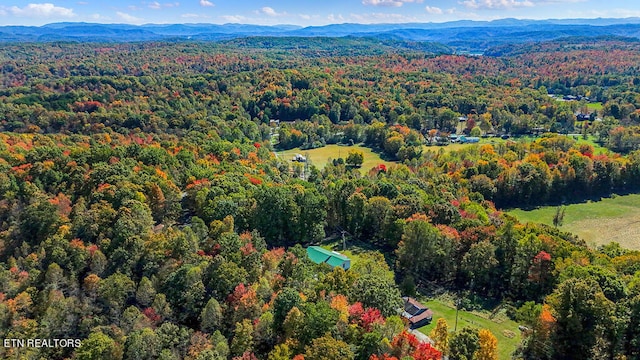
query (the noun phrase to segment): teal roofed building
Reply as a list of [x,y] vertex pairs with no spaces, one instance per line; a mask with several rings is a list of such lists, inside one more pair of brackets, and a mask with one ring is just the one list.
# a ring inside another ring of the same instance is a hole
[[327,250],[318,246],[311,246],[307,248],[307,255],[313,262],[318,264],[322,263],[326,263],[333,268],[337,266],[342,268],[346,270],[350,268],[350,259],[342,254],[334,251]]

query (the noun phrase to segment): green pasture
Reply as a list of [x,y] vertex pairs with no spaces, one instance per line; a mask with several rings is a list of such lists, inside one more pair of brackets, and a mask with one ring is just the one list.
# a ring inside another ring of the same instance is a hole
[[[582,103],[583,102],[579,103],[579,108],[581,108],[585,105],[587,109],[591,111],[597,111],[602,109],[603,107],[603,103],[601,102],[594,102]],[[558,102],[567,102],[561,98],[556,98],[554,99]]]
[[[482,138],[479,143],[467,143],[463,144],[459,143],[452,143],[444,146],[432,145],[424,145],[423,147],[424,151],[433,151],[438,152],[442,149],[446,153],[460,150],[474,146],[480,146],[484,144],[489,144],[494,145],[508,141],[523,142],[533,142],[541,137],[529,136],[520,136],[518,137],[512,137],[507,140],[502,139],[498,137],[490,138]],[[595,137],[590,135],[586,139],[581,136],[572,135],[571,137],[575,140],[577,144],[588,144],[594,147],[595,154],[601,154],[610,153],[611,151],[597,143]]]
[[307,157],[308,161],[320,169],[324,168],[330,159],[335,159],[340,158],[346,159],[349,152],[354,150],[362,152],[364,156],[364,161],[360,169],[361,173],[365,174],[372,168],[382,164],[388,166],[395,163],[390,161],[382,160],[378,154],[366,147],[358,145],[348,146],[328,145],[323,147],[314,149],[302,150],[298,148],[277,152],[278,157],[289,160],[293,158],[297,154],[301,154]]
[[478,146],[485,144],[489,144],[494,145],[499,143],[507,141],[500,138],[494,137],[496,138],[482,138],[479,143],[452,143],[445,145],[439,146],[441,145],[424,145],[423,147],[424,151],[433,151],[438,152],[442,149],[445,153],[452,152],[465,149],[469,147]]
[[441,150],[445,152],[446,153],[461,150],[470,146],[477,146],[477,144],[469,144],[451,143],[453,144],[441,145],[443,146],[437,145],[424,145],[423,147],[424,151],[429,151],[440,152]]
[[[590,201],[582,203],[566,205],[564,223],[559,228],[577,235],[593,247],[616,241],[626,248],[640,250],[640,194],[623,195],[604,198],[599,201]],[[544,223],[551,225],[556,210],[556,206],[546,206],[530,210],[517,209],[509,210],[508,213],[516,217],[523,223],[530,222]]]
[[[458,313],[458,330],[467,327],[472,327],[478,329],[488,329],[495,335],[498,340],[499,359],[502,360],[510,359],[512,354],[517,348],[521,341],[521,335],[518,329],[518,324],[507,317],[504,310],[495,312],[494,314],[488,311],[475,311],[471,312],[460,310]],[[453,299],[444,296],[437,298],[419,298],[419,300],[434,312],[433,321],[429,324],[417,330],[428,335],[435,326],[439,318],[445,318],[449,327],[450,333],[454,330],[456,315],[456,311],[453,303]],[[339,235],[323,240],[322,247],[328,250],[338,251],[351,259],[352,266],[360,262],[363,254],[374,251],[374,247],[370,244],[347,238],[347,250],[342,250],[342,239]]]
[[576,139],[577,144],[588,144],[594,147],[594,152],[599,155],[604,154],[612,153],[612,151],[604,147],[598,143],[596,141],[596,137],[591,135],[590,135],[585,139],[581,136]]
[[587,109],[594,111],[602,110],[603,106],[602,102],[593,102],[595,103],[590,103],[586,104]]
[[[465,327],[470,327],[478,329],[488,329],[495,335],[498,341],[499,360],[511,359],[511,355],[517,348],[521,341],[521,336],[517,323],[509,319],[501,311],[494,318],[488,311],[476,312],[469,312],[459,309],[457,329],[459,330]],[[443,318],[446,320],[450,331],[453,332],[456,321],[456,310],[454,305],[443,300],[435,299],[420,301],[434,312],[433,321],[429,324],[419,329],[420,332],[428,335],[436,325],[438,319]]]

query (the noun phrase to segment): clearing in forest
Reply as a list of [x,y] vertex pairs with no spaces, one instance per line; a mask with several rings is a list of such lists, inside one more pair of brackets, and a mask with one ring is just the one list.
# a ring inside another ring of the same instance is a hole
[[297,154],[300,154],[307,157],[308,160],[319,169],[324,168],[329,161],[329,159],[336,159],[341,158],[346,159],[350,151],[358,151],[363,153],[364,159],[362,166],[360,168],[360,172],[363,174],[367,173],[370,169],[381,164],[388,166],[395,162],[388,161],[381,159],[379,155],[368,148],[360,145],[346,146],[342,146],[333,144],[314,149],[302,150],[298,148],[277,152],[278,157],[283,159],[290,160]]
[[[593,247],[614,242],[620,243],[622,247],[631,249],[640,250],[640,194],[623,195],[604,198],[599,201],[590,201],[583,203],[566,205],[563,225],[559,229],[573,233],[577,235]],[[515,209],[507,212],[515,216],[522,222],[533,222],[544,223],[552,226],[554,216],[557,206],[548,206],[529,210]]]
[[[467,327],[471,327],[477,329],[488,329],[495,335],[498,340],[498,354],[500,360],[504,360],[511,359],[511,355],[517,348],[521,340],[521,335],[516,322],[508,319],[505,314],[501,314],[492,320],[489,311],[475,312],[471,312],[460,310],[458,312],[458,323],[457,330]],[[432,299],[421,302],[434,312],[433,319],[431,323],[419,329],[420,332],[428,335],[434,329],[439,318],[445,318],[450,331],[454,330],[456,315],[455,306],[445,301],[437,299]]]

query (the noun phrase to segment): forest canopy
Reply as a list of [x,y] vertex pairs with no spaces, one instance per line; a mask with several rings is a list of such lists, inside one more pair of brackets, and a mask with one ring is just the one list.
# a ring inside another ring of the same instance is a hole
[[[604,40],[585,47],[562,41],[540,45],[536,52],[506,51],[500,56],[433,55],[416,49],[345,55],[331,53],[336,42],[327,41],[323,55],[275,50],[245,43],[5,44],[0,54],[0,338],[82,339],[81,347],[1,348],[2,357],[62,359],[387,359],[494,358],[495,337],[487,330],[463,329],[449,334],[444,324],[433,346],[407,332],[400,312],[403,296],[437,291],[462,294],[470,308],[489,302],[504,304],[525,328],[522,343],[512,357],[524,359],[568,359],[639,358],[640,253],[613,244],[594,250],[576,236],[545,225],[522,224],[502,211],[505,206],[529,206],[637,190],[640,185],[640,77],[638,44]],[[311,262],[304,248],[340,234],[367,247],[349,271]],[[346,160],[302,167],[274,155],[274,150],[321,147],[327,144],[345,145]],[[509,139],[449,151],[431,151],[455,133]],[[368,147],[395,164],[359,170],[363,154],[347,149],[356,143]],[[597,139],[600,151],[575,139],[582,136]],[[527,141],[513,141],[513,136],[541,134]]]

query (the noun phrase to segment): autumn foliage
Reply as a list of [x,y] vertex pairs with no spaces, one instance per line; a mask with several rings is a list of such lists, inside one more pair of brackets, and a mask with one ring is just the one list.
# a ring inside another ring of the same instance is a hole
[[380,356],[376,355],[371,355],[370,360],[385,360],[400,359],[409,356],[416,360],[439,360],[442,358],[442,354],[428,343],[421,342],[412,334],[406,331],[404,331],[396,336],[391,343],[391,350],[389,353]]

